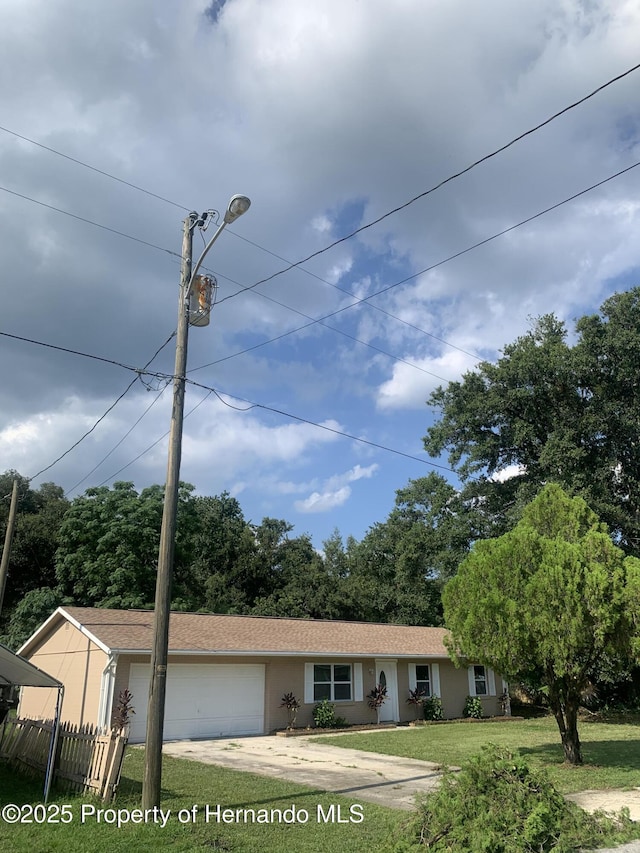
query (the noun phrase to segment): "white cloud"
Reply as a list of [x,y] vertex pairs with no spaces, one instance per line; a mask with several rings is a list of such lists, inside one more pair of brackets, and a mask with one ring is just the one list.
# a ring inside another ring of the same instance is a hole
[[452,350],[437,358],[430,357],[412,360],[420,367],[430,373],[420,373],[405,363],[396,363],[391,378],[380,385],[377,391],[376,404],[380,411],[388,411],[400,409],[424,409],[425,403],[431,392],[439,385],[445,385],[450,381],[459,379],[463,372],[471,368],[474,363],[470,357],[456,350]]
[[348,484],[364,478],[370,478],[378,471],[379,465],[375,463],[365,468],[358,464],[348,471],[341,474],[334,475],[326,480],[323,484],[323,491],[315,491],[305,499],[295,502],[294,506],[297,511],[304,513],[318,513],[325,512],[345,504],[353,492]]
[[490,479],[497,482],[505,482],[514,477],[524,474],[526,470],[522,465],[514,464],[495,472]]
[[306,513],[319,513],[328,511],[344,504],[348,500],[351,495],[352,489],[348,486],[344,486],[336,490],[322,493],[314,492],[307,498],[301,501],[296,501],[294,505],[299,512]]

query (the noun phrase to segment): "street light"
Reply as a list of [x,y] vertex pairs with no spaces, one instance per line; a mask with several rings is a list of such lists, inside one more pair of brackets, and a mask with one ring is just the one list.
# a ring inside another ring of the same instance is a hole
[[165,703],[171,590],[173,569],[182,438],[189,318],[189,301],[195,278],[205,257],[225,227],[247,211],[251,203],[247,196],[233,195],[221,223],[200,256],[192,272],[192,253],[193,231],[198,224],[203,224],[208,215],[191,212],[183,222],[182,260],[177,329],[175,367],[173,382],[173,400],[165,491],[159,551],[156,588],[145,753],[145,763],[142,796],[142,807],[151,809],[160,805],[162,749]]

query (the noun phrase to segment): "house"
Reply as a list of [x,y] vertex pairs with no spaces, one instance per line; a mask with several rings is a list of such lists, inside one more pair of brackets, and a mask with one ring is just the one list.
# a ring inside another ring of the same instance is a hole
[[[407,704],[410,689],[421,688],[428,695],[440,696],[445,718],[461,717],[467,695],[479,695],[486,717],[502,713],[498,694],[504,691],[504,682],[488,668],[475,664],[456,670],[443,643],[448,631],[439,628],[284,618],[202,614],[174,612],[170,618],[169,647],[164,733],[165,740],[268,733],[287,726],[287,711],[281,706],[282,694],[293,692],[300,703],[297,725],[313,725],[313,705],[325,698],[335,703],[336,713],[352,724],[375,721],[375,713],[367,705],[366,694],[378,683],[386,684],[388,697],[381,710],[381,721],[409,721],[415,718],[415,708]],[[20,648],[20,654],[58,679],[65,687],[64,718],[72,723],[110,725],[120,692],[127,688],[133,695],[130,741],[141,742],[145,739],[153,617],[152,611],[59,607]],[[55,698],[47,691],[24,688],[18,714],[35,720],[52,716]]]

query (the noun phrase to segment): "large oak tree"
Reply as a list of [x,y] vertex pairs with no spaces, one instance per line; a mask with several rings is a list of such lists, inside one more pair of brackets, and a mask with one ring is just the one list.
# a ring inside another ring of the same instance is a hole
[[[538,319],[532,331],[505,347],[502,357],[496,363],[482,362],[459,381],[437,389],[428,402],[442,413],[425,437],[425,448],[434,457],[446,451],[465,482],[463,496],[475,500],[486,521],[485,535],[495,535],[511,528],[525,506],[546,482],[558,482],[574,494],[580,494],[608,525],[613,538],[627,553],[640,555],[640,442],[637,437],[640,420],[640,287],[607,299],[597,315],[581,317],[576,324],[577,340],[570,346],[566,326],[551,314]],[[494,478],[510,468],[511,478]]]

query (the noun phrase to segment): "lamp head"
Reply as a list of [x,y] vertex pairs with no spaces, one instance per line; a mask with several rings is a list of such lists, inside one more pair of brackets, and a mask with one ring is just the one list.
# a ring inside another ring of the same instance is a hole
[[234,195],[230,200],[224,216],[224,224],[230,224],[243,214],[249,209],[251,202],[248,197],[241,195]]

